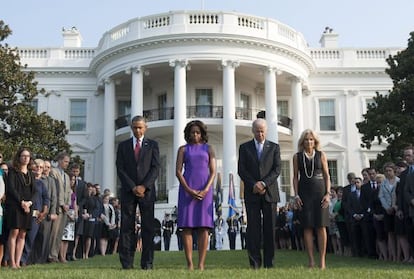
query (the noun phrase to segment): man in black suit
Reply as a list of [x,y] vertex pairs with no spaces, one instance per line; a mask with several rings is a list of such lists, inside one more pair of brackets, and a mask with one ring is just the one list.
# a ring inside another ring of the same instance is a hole
[[273,267],[274,255],[274,222],[277,203],[279,200],[279,193],[277,179],[280,173],[280,168],[281,162],[279,145],[273,142],[266,140],[267,125],[264,119],[259,118],[253,122],[252,129],[254,139],[241,145],[239,149],[238,172],[241,179],[244,183],[244,195],[247,214],[247,237],[246,241],[249,259],[251,267],[256,269],[261,267],[262,262],[261,249],[261,236],[263,233],[263,267],[268,268]]
[[157,142],[144,136],[147,129],[147,124],[145,118],[141,116],[134,116],[131,122],[131,129],[134,136],[118,145],[116,164],[118,176],[121,182],[121,222],[119,252],[120,260],[123,269],[129,269],[133,268],[134,257],[136,249],[135,220],[137,204],[139,207],[141,218],[141,233],[143,245],[142,249],[141,264],[141,269],[152,269],[153,265],[154,247],[153,241],[154,233],[154,203],[156,198],[155,187],[155,180],[157,179],[159,168],[159,148]]
[[356,189],[354,182],[355,177],[356,177],[355,173],[351,172],[347,174],[347,180],[350,183],[343,188],[343,192],[341,204],[342,204],[341,208],[341,212],[344,217],[346,226],[346,232],[348,237],[345,239],[349,241],[341,244],[345,245],[344,249],[349,253],[351,247],[352,254],[355,254],[355,252],[352,245],[352,225],[353,219],[349,211],[349,199],[351,195]]
[[[398,191],[397,196],[397,204],[401,212],[397,212],[397,216],[399,216],[404,219],[404,228],[406,232],[407,238],[412,251],[414,251],[414,218],[410,218],[414,216],[414,204],[412,200],[414,196],[414,146],[409,146],[404,149],[403,154],[404,159],[408,165],[407,169],[403,171],[400,175],[400,181],[397,187],[396,191]],[[410,175],[413,179],[409,179],[410,181],[407,180]]]
[[351,233],[353,256],[357,256],[361,257],[364,253],[364,231],[365,229],[364,218],[368,218],[367,214],[366,205],[363,201],[365,197],[364,196],[365,193],[362,190],[362,179],[359,177],[355,177],[354,180],[355,190],[349,193],[348,202],[348,210],[351,220]]
[[362,185],[361,190],[363,198],[362,201],[366,210],[363,221],[364,228],[363,235],[364,241],[366,248],[367,255],[371,258],[377,258],[376,245],[376,232],[375,232],[373,216],[374,209],[378,207],[378,203],[380,203],[378,196],[380,185],[377,185],[376,178],[377,173],[375,169],[371,167],[367,169],[370,180],[366,183]]

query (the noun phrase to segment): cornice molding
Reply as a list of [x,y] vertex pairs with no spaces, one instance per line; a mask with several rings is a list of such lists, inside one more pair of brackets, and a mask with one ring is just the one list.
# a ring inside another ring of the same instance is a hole
[[155,37],[145,40],[128,42],[124,44],[120,44],[115,47],[106,50],[97,54],[91,62],[90,65],[90,70],[95,72],[100,65],[112,59],[134,53],[141,50],[151,49],[177,45],[181,46],[185,44],[194,45],[194,43],[206,44],[207,43],[213,43],[218,45],[225,44],[231,47],[236,45],[239,46],[241,45],[246,47],[268,52],[282,56],[292,60],[306,68],[310,73],[315,69],[315,65],[309,54],[300,51],[282,43],[271,43],[267,41],[254,40],[247,37],[240,37],[236,38],[221,36],[223,37],[213,37],[213,35],[204,35],[200,36],[194,35],[189,38],[187,33],[186,36],[179,36],[166,38],[165,36],[159,37]]

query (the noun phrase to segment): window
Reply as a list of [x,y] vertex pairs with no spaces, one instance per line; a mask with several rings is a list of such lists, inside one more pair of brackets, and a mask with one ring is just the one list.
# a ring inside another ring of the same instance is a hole
[[33,108],[36,113],[38,113],[38,101],[37,99],[33,99],[30,104]]
[[159,173],[157,181],[157,200],[160,202],[165,203],[163,202],[168,202],[168,192],[166,187],[167,183],[167,156],[165,155],[161,155],[160,158],[160,164]]
[[160,120],[164,120],[168,118],[166,117],[167,99],[167,94],[165,93],[158,96],[158,100],[159,118]]
[[286,198],[287,202],[290,198],[291,196],[291,186],[290,167],[290,161],[286,160],[282,160],[281,163],[281,171],[280,176],[281,190],[286,193]]
[[288,101],[284,100],[282,101],[277,101],[277,104],[278,116],[288,117],[289,116]]
[[212,113],[213,95],[212,89],[196,89],[196,116],[199,117],[212,117]]
[[319,102],[320,116],[320,130],[323,131],[334,131],[336,130],[335,121],[335,101],[333,100],[320,100]]
[[249,117],[250,103],[250,96],[244,93],[241,93],[240,98],[240,107],[237,111],[237,107],[236,110],[236,118],[239,119],[243,119],[247,120],[248,119],[252,119]]
[[366,108],[368,111],[369,107],[371,107],[375,105],[376,105],[376,103],[374,99],[370,98],[371,99],[366,99]]
[[118,101],[118,117],[125,117],[130,118],[131,116],[131,102],[129,101],[121,100],[123,101]]
[[87,109],[87,103],[86,99],[75,99],[70,101],[70,131],[86,131]]
[[331,182],[331,186],[333,187],[338,186],[338,172],[337,161],[335,160],[328,160],[328,166]]

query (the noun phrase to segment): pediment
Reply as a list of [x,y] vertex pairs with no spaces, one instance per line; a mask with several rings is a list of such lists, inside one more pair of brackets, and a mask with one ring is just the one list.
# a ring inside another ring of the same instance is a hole
[[346,151],[347,148],[345,146],[332,142],[328,142],[328,143],[322,146],[322,150],[327,152],[328,151],[333,152],[331,151],[341,152]]
[[93,151],[93,150],[79,143],[73,143],[71,146],[72,151],[75,153],[92,153]]

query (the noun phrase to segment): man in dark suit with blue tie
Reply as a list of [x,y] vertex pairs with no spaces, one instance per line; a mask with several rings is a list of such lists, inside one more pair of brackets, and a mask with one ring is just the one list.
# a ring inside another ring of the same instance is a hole
[[[239,149],[238,172],[241,179],[244,183],[244,196],[247,214],[247,231],[246,242],[250,266],[255,269],[260,268],[263,262],[263,267],[268,268],[273,267],[274,255],[274,235],[273,231],[277,202],[279,202],[279,192],[277,179],[280,173],[280,168],[281,162],[279,145],[273,142],[266,140],[267,126],[265,119],[260,118],[253,121],[252,131],[255,138],[241,145]],[[263,260],[261,253],[261,243],[263,243]],[[263,242],[261,240],[263,234]]]
[[157,142],[144,136],[147,129],[147,124],[145,118],[141,116],[134,116],[131,121],[131,129],[134,136],[118,145],[116,164],[118,176],[121,182],[121,222],[119,252],[120,260],[123,269],[129,269],[133,268],[134,258],[136,247],[135,222],[136,208],[138,204],[141,216],[141,228],[142,246],[141,269],[152,269],[153,265],[154,249],[153,239],[154,235],[154,203],[156,198],[155,187],[155,180],[157,179],[159,168],[159,148]]

